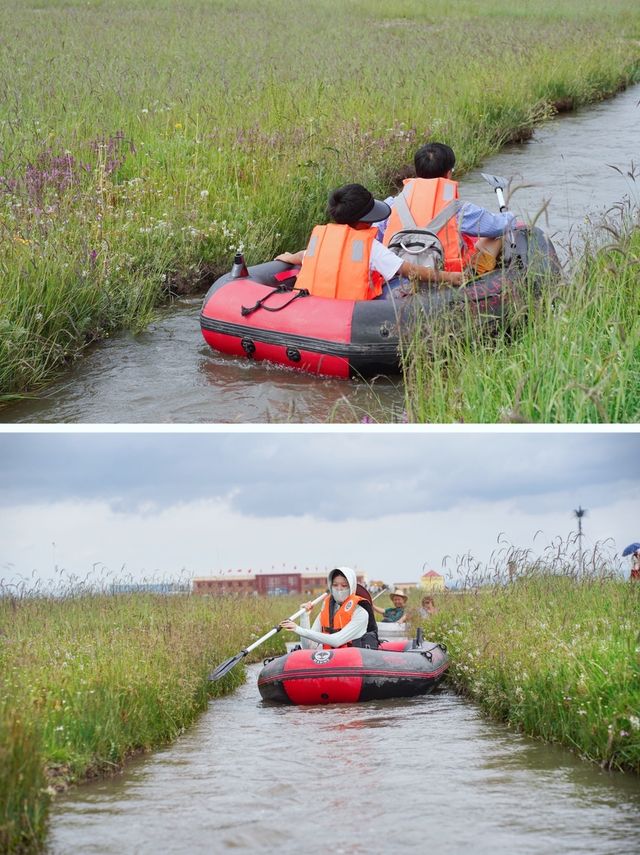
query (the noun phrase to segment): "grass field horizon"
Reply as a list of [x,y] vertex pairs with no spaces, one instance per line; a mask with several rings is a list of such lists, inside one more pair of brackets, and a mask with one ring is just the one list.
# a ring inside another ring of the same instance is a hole
[[323,220],[327,190],[347,180],[361,181],[377,193],[388,193],[392,173],[410,161],[415,147],[428,139],[442,139],[455,148],[461,173],[512,139],[525,138],[536,124],[556,112],[605,97],[639,78],[640,11],[628,0],[602,5],[571,0],[514,5],[501,0],[456,3],[455,16],[442,0],[427,7],[415,0],[376,3],[323,1],[308,8],[287,0],[207,3],[202,0],[96,0],[88,3],[0,0],[4,100],[0,112],[0,270],[0,401],[38,386],[91,342],[124,328],[140,330],[149,322],[157,305],[173,293],[200,287],[229,266],[234,249],[241,244],[250,264],[303,245],[313,223]]

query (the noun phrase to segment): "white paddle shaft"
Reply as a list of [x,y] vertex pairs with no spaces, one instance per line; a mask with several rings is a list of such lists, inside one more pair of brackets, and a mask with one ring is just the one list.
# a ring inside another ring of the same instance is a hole
[[[277,626],[272,629],[262,637],[246,648],[244,652],[247,654],[266,640],[271,637],[279,631],[281,627]],[[288,620],[294,620],[302,615],[307,610],[303,607],[288,618]],[[325,592],[312,601],[311,605],[315,605],[327,596],[327,593]]]

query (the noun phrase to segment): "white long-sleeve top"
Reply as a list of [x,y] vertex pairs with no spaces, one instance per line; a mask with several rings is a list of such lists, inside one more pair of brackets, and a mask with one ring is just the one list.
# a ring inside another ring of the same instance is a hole
[[332,647],[339,647],[361,637],[366,633],[368,624],[368,614],[362,607],[357,606],[349,623],[339,631],[331,634],[321,632],[320,614],[315,620],[311,629],[309,629],[309,616],[306,612],[301,618],[301,624],[295,630],[300,637],[302,648],[310,649],[316,646],[326,644]]

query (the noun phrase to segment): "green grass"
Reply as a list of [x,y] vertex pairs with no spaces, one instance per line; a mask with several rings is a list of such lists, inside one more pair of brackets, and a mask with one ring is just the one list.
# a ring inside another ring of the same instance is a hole
[[640,644],[637,617],[640,612],[640,585],[607,578],[578,579],[553,575],[526,574],[508,586],[488,586],[479,590],[435,596],[440,612],[424,627],[429,637],[446,643],[451,656],[450,678],[457,689],[468,695],[492,716],[536,738],[565,745],[582,756],[605,767],[640,772]]
[[445,319],[428,338],[417,336],[405,353],[406,407],[411,422],[637,423],[640,418],[640,244],[640,211],[609,234],[607,246],[588,248],[569,281],[544,287],[540,298],[524,297],[524,305],[514,307],[512,322],[495,332],[483,332],[469,315]]
[[416,146],[429,138],[445,140],[456,149],[461,172],[513,138],[525,135],[559,103],[577,105],[609,95],[639,74],[640,9],[630,0],[603,4],[574,0],[515,3],[504,0],[424,4],[415,0],[299,3],[285,0],[107,0],[0,0],[0,346],[0,396],[23,391],[45,380],[57,366],[73,358],[86,343],[121,328],[142,329],[168,292],[205,283],[228,266],[235,246],[243,242],[249,263],[265,260],[285,248],[299,249],[313,224],[323,218],[328,189],[345,181],[361,181],[380,194],[389,190],[390,174],[410,160]]
[[45,835],[48,804],[45,771],[42,761],[42,742],[40,732],[31,717],[5,697],[0,705],[0,849],[4,852],[16,852],[36,848]]
[[[244,680],[244,669],[240,664],[219,681],[210,684],[205,678],[215,665],[244,648],[285,616],[290,600],[249,598],[240,605],[233,599],[184,596],[164,597],[138,594],[113,596],[88,594],[63,598],[0,598],[0,849],[7,852],[38,847],[44,838],[50,789],[118,768],[127,756],[175,739],[206,706],[208,699],[230,691]],[[285,649],[280,634],[255,650],[253,660]]]

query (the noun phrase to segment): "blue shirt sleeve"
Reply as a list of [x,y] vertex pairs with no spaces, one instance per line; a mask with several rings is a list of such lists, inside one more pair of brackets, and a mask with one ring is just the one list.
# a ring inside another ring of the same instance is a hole
[[472,203],[463,203],[459,216],[460,220],[460,232],[475,237],[483,237],[494,238],[501,237],[515,221],[516,215],[511,212],[493,213]]
[[[483,237],[494,238],[501,237],[513,224],[517,218],[513,212],[493,213],[486,209],[469,202],[465,202],[462,207],[459,216],[460,232],[475,237]],[[377,240],[381,242],[388,224],[388,219],[378,223]],[[392,207],[396,197],[388,197],[384,201]]]

